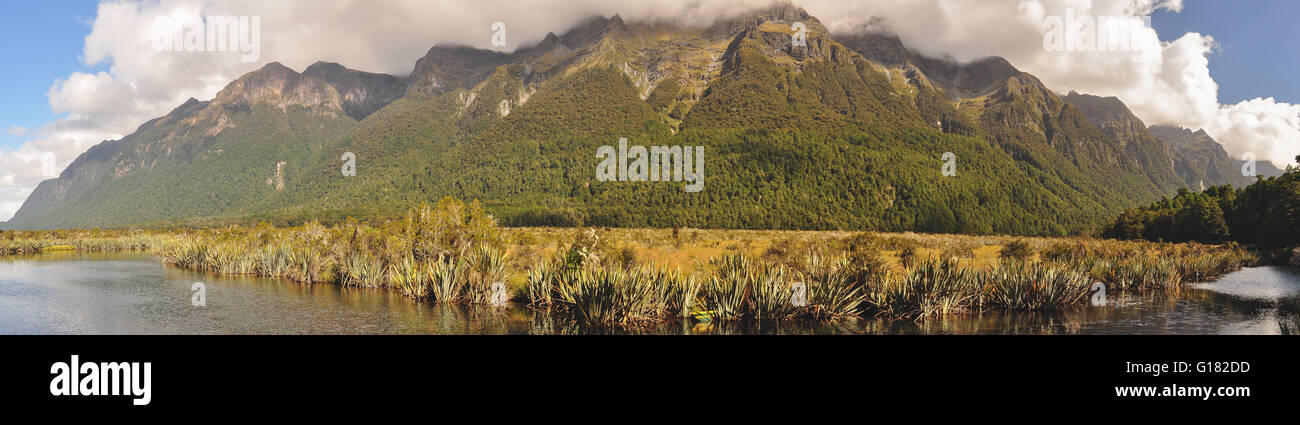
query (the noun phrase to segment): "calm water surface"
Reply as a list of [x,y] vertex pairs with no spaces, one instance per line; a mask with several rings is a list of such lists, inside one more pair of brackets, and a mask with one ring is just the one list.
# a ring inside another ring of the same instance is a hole
[[[734,324],[699,325],[685,321],[671,321],[646,327],[607,329],[581,327],[559,314],[536,313],[520,307],[502,309],[437,306],[407,299],[391,291],[349,289],[331,285],[303,285],[278,280],[223,277],[166,267],[148,254],[62,254],[0,258],[0,334],[560,334],[583,333],[711,334],[869,334],[896,333],[999,334],[1300,334],[1300,274],[1291,268],[1261,267],[1242,270],[1213,283],[1192,285],[1179,291],[1109,295],[1106,305],[1049,313],[992,313],[918,323],[863,319],[828,323]],[[191,306],[192,283],[206,283],[207,307]]]

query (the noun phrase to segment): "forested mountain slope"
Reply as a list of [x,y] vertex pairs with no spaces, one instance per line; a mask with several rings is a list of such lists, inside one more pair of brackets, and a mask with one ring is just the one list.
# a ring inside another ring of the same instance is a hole
[[[418,202],[449,196],[481,200],[505,223],[519,225],[670,226],[757,228],[912,230],[934,232],[1060,234],[1097,228],[1126,208],[1160,199],[1187,183],[1168,163],[1163,144],[1132,118],[1118,126],[1097,119],[998,57],[962,64],[912,54],[895,37],[868,33],[833,36],[815,17],[786,4],[699,28],[598,17],[511,54],[441,44],[430,49],[406,78],[364,73],[321,62],[299,73],[274,63],[240,78],[209,102],[192,101],[121,140],[106,142],[83,155],[58,178],[42,184],[7,227],[34,228],[269,221],[276,223],[394,216]],[[680,182],[601,182],[596,179],[597,149],[622,139],[641,146],[703,146],[706,158],[704,191],[689,194]],[[339,173],[344,151],[357,155],[355,178]],[[794,45],[792,23],[807,26],[806,46]],[[942,176],[946,152],[954,153],[957,175]]]

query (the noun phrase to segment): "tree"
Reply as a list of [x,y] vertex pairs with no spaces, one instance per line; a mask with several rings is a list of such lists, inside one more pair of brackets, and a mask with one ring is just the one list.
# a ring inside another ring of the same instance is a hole
[[1223,212],[1218,203],[1208,196],[1203,195],[1197,196],[1189,196],[1174,218],[1173,234],[1168,235],[1167,240],[1180,241],[1195,241],[1213,243],[1221,242],[1227,239],[1229,235],[1229,229],[1226,223]]

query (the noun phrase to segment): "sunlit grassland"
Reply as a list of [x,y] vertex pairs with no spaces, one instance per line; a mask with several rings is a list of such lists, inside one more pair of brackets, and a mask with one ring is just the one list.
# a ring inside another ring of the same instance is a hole
[[251,275],[299,282],[396,291],[410,298],[437,303],[496,305],[505,300],[540,310],[567,313],[574,321],[600,325],[624,324],[684,317],[717,321],[827,320],[857,317],[920,320],[990,311],[1041,311],[1072,308],[1087,303],[1093,282],[1101,281],[1114,291],[1177,291],[1186,282],[1208,281],[1258,261],[1242,247],[1102,240],[1083,237],[1049,238],[901,233],[658,229],[502,228],[477,204],[448,199],[411,210],[403,219],[374,224],[351,220],[331,228],[314,222],[288,229],[266,225],[161,231],[106,231],[0,232],[0,255],[20,255],[71,251],[138,251],[154,253],[171,266],[225,275]]
[[[1055,246],[1084,246],[1096,250],[1158,253],[1162,247],[1174,246],[1151,243],[1101,240],[1086,238],[1058,238],[940,234],[857,232],[837,231],[769,231],[701,229],[639,229],[597,228],[603,250],[609,255],[621,256],[626,249],[640,260],[688,272],[707,271],[712,260],[727,255],[740,254],[769,261],[788,262],[812,252],[824,254],[847,253],[856,248],[872,248],[893,271],[904,272],[903,258],[921,259],[930,258],[954,259],[963,266],[987,269],[1002,260],[1002,247],[1013,242],[1026,242],[1037,260],[1039,253]],[[527,264],[539,258],[546,258],[564,250],[587,228],[505,228],[517,264]]]

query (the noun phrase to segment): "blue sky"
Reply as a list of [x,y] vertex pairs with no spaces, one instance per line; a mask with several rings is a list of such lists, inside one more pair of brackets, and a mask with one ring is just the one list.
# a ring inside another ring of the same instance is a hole
[[96,13],[97,0],[56,0],[52,1],[5,1],[0,7],[0,51],[13,61],[0,68],[0,149],[15,147],[26,139],[8,134],[10,127],[19,126],[34,129],[55,119],[45,95],[57,78],[64,78],[75,71],[100,70],[106,66],[92,67],[85,66],[80,59],[85,37],[90,31],[89,25]]
[[1238,1],[1216,0],[1185,0],[1184,9],[1178,13],[1160,11],[1153,16],[1152,25],[1161,36],[1162,41],[1169,41],[1188,32],[1197,32],[1213,36],[1221,49],[1210,57],[1211,76],[1220,84],[1219,98],[1222,104],[1233,104],[1258,97],[1275,97],[1279,102],[1300,103],[1300,80],[1296,79],[1300,67],[1300,31],[1300,0],[1258,0]]
[[[1229,104],[1258,97],[1275,97],[1279,102],[1300,103],[1300,84],[1295,77],[1300,68],[1300,47],[1292,41],[1300,38],[1300,0],[1253,0],[1246,2],[1211,0],[1185,0],[1185,8],[1179,13],[1160,11],[1153,18],[1153,25],[1166,42],[1189,32],[1199,32],[1212,35],[1222,48],[1211,57],[1211,74],[1220,86],[1220,103]],[[55,81],[77,71],[94,72],[107,68],[108,63],[92,67],[82,63],[81,58],[84,41],[96,12],[97,0],[56,0],[52,1],[5,1],[0,7],[0,50],[14,62],[0,68],[0,151],[15,148],[28,138],[7,133],[12,126],[35,129],[57,118],[50,109],[46,93]]]

